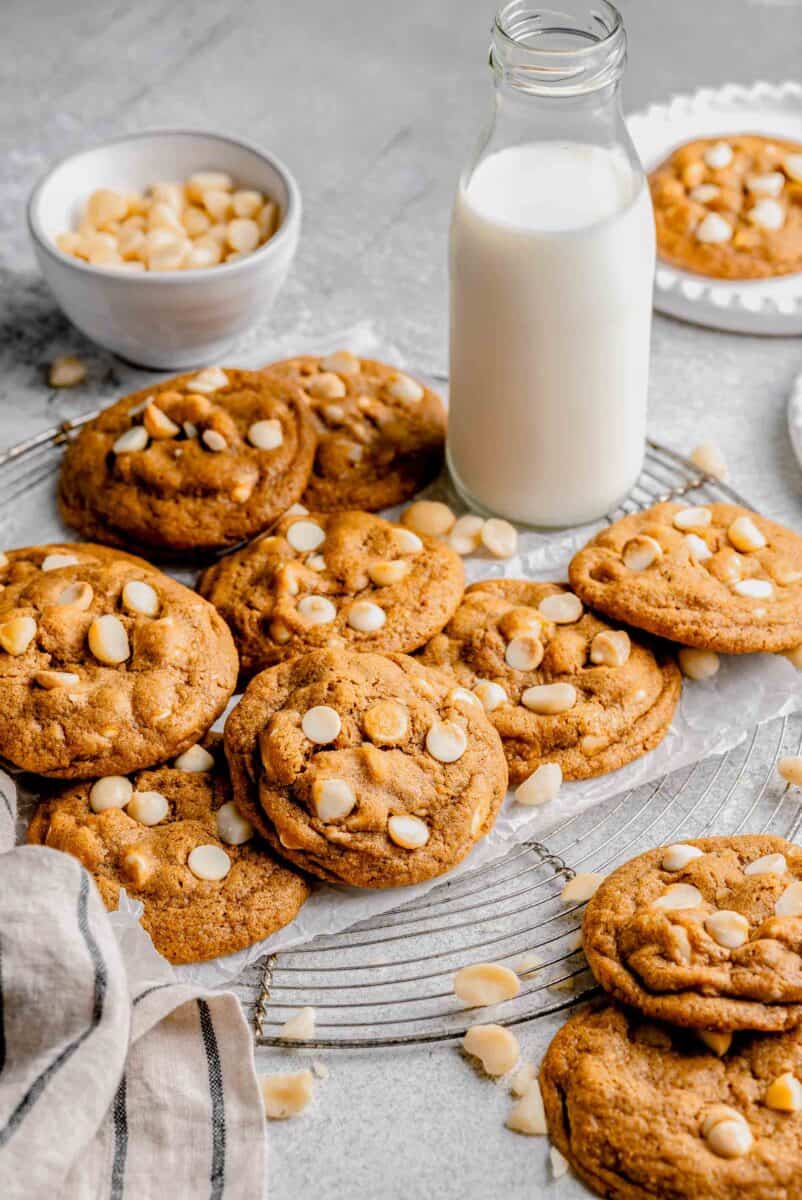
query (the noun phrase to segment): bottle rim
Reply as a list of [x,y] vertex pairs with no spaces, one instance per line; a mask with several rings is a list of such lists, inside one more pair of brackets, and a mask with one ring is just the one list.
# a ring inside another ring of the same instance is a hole
[[617,81],[623,72],[626,58],[626,36],[622,15],[609,0],[554,0],[560,7],[541,6],[531,0],[508,0],[497,11],[492,28],[493,40],[490,52],[490,65],[498,77],[515,88],[532,92],[572,95],[593,91]]

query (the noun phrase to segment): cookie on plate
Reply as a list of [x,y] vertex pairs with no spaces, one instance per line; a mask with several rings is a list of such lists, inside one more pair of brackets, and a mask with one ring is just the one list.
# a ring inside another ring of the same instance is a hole
[[726,1031],[745,1029],[772,1031],[796,1027],[802,1023],[802,848],[770,834],[704,838],[648,851],[620,867],[605,879],[587,906],[583,924],[583,946],[592,972],[607,992],[649,1015],[683,1026]]
[[794,1200],[799,1194],[799,1162],[802,1151],[802,1033],[795,1031],[773,1036],[757,1034],[738,1035],[724,1058],[709,1052],[692,1033],[648,1022],[634,1012],[606,1002],[576,1013],[558,1032],[548,1048],[540,1072],[540,1084],[550,1138],[583,1181],[596,1193],[612,1200],[703,1200]]
[[17,768],[56,778],[87,778],[128,772],[160,762],[193,744],[224,709],[237,681],[237,655],[229,630],[215,609],[195,593],[137,558],[91,544],[69,543],[8,551],[0,565],[0,755]]
[[318,442],[313,468],[302,503],[317,511],[356,509],[375,511],[403,502],[437,476],[443,464],[446,417],[439,395],[396,368],[343,351],[320,357],[304,356],[272,364],[265,368],[267,374],[289,379],[303,387],[315,422]]
[[722,279],[748,279],[778,276],[802,270],[802,143],[750,134],[695,140],[679,147],[651,173],[650,179],[659,254],[665,260],[685,270]]
[[519,783],[544,762],[558,762],[566,779],[588,778],[611,771],[654,748],[668,730],[681,689],[681,674],[673,659],[587,611],[573,594],[560,585],[522,580],[498,579],[481,581],[468,588],[459,609],[441,634],[435,636],[421,654],[421,661],[452,674],[456,682],[480,697],[503,741],[512,783]]
[[237,803],[277,852],[306,871],[330,881],[375,888],[409,885],[441,874],[453,868],[490,829],[506,792],[507,772],[502,746],[482,707],[443,676],[402,655],[385,656],[348,650],[315,651],[256,675],[225,725],[225,743]]
[[158,950],[173,963],[196,962],[239,951],[262,939],[292,920],[310,893],[307,883],[294,871],[275,859],[233,803],[221,736],[212,734],[180,755],[173,763],[138,772],[130,778],[120,775],[79,783],[40,803],[29,826],[27,841],[73,854],[93,876],[108,910],[117,909],[120,889],[145,906],[141,922]]
[[86,425],[67,449],[60,473],[59,504],[63,519],[83,535],[113,545],[146,547],[163,555],[207,552],[235,544],[262,531],[302,495],[314,456],[315,434],[301,391],[288,379],[229,368],[209,368],[154,385],[119,400]]
[[732,654],[790,649],[802,644],[802,537],[741,506],[717,502],[696,506],[669,501],[623,518],[599,533],[570,561],[569,574],[572,587],[586,604],[609,617],[690,646]]
[[216,606],[231,628],[239,651],[242,673],[251,674],[293,656],[337,643],[365,650],[409,652],[418,648],[445,624],[458,605],[464,587],[464,568],[458,554],[434,537],[422,537],[369,513],[350,512],[331,514],[287,515],[269,535],[220,560],[200,576],[199,591]]

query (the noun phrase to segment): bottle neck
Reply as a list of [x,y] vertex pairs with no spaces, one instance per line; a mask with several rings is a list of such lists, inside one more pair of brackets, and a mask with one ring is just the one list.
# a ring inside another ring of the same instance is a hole
[[490,63],[500,92],[560,101],[574,100],[599,94],[608,94],[615,89],[623,73],[626,60],[626,36],[620,13],[606,0],[561,0],[561,10],[535,7],[527,0],[509,0],[499,10],[494,21]]

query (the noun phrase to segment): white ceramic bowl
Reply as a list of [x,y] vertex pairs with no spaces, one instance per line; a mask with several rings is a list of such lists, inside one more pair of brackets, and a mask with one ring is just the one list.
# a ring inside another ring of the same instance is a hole
[[[92,339],[133,363],[160,369],[176,369],[219,361],[232,341],[270,308],[286,277],[297,246],[301,221],[301,197],[293,176],[279,160],[243,142],[220,135],[182,130],[165,130],[125,136],[62,160],[37,183],[28,202],[28,223],[38,263],[67,318]],[[161,180],[182,180],[201,169],[227,171],[239,186],[259,189],[279,203],[282,216],[280,227],[268,242],[243,259],[209,268],[183,271],[133,273],[111,267],[92,266],[60,251],[53,240],[60,233],[77,227],[89,194],[100,186],[132,191]]]

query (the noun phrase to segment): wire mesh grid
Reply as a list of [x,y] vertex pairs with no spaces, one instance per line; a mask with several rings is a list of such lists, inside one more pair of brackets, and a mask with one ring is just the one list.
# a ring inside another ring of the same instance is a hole
[[[514,967],[523,981],[518,997],[483,1012],[483,1017],[508,1026],[557,1012],[583,1000],[594,988],[580,946],[581,905],[567,905],[559,899],[563,884],[579,871],[609,872],[619,863],[654,845],[715,833],[773,832],[793,840],[802,821],[800,809],[774,769],[778,758],[802,749],[801,713],[757,726],[737,748],[623,793],[556,825],[543,841],[524,842],[485,866],[445,881],[423,897],[341,932],[277,955],[269,955],[246,970],[235,987],[251,1014],[258,1044],[284,1046],[279,1027],[303,1005],[316,1008],[316,1037],[304,1045],[315,1048],[367,1048],[450,1041],[461,1037],[473,1021],[453,996],[453,974],[463,965],[489,959]],[[720,499],[745,503],[730,487],[704,474],[675,452],[650,441],[641,477],[621,507],[607,516],[608,521],[663,500],[689,496],[700,502]],[[0,511],[53,475],[70,434],[96,414],[90,412],[0,452]]]

